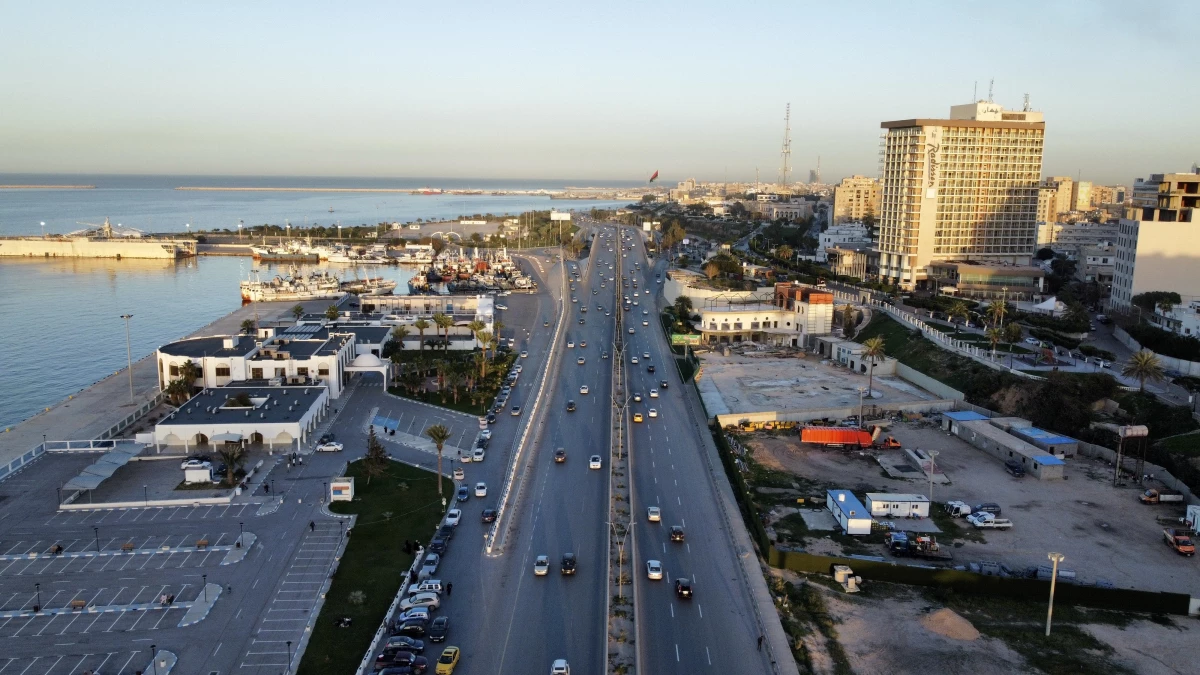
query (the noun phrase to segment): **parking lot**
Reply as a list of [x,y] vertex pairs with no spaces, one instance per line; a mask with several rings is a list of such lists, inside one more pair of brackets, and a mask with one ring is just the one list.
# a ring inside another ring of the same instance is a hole
[[187,521],[238,519],[251,517],[262,502],[262,498],[224,505],[161,507],[108,509],[92,511],[67,511],[55,512],[45,519],[44,525],[58,527],[84,525],[88,526],[120,524],[124,525]]
[[[933,501],[961,500],[973,504],[993,501],[1003,507],[1002,517],[1012,519],[1014,526],[1008,531],[980,530],[982,541],[963,540],[954,542],[954,564],[995,560],[1017,571],[1046,563],[1050,551],[1066,554],[1062,567],[1076,572],[1081,582],[1107,581],[1118,587],[1200,594],[1200,582],[1195,559],[1180,556],[1165,545],[1157,516],[1183,516],[1182,505],[1147,506],[1138,502],[1139,486],[1112,487],[1112,469],[1104,462],[1080,456],[1066,460],[1065,480],[1041,481],[1031,476],[1013,478],[998,460],[937,428],[901,423],[888,430],[907,448],[939,451],[938,464],[951,483],[934,485]],[[901,480],[885,477],[871,452],[827,450],[801,445],[795,435],[777,436],[751,435],[754,458],[766,468],[781,470],[810,479],[823,486],[852,489],[861,500],[867,491],[929,494],[929,484],[923,480]],[[973,528],[962,520],[956,521],[968,532]]]
[[132,675],[138,672],[144,672],[150,666],[150,652],[148,647],[140,649],[113,651],[75,652],[51,656],[37,656],[22,658],[0,656],[0,675],[76,675],[87,672],[121,675]]

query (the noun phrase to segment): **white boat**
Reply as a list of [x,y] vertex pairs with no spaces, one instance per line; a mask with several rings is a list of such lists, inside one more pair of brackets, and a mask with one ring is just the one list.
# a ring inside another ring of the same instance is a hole
[[294,267],[292,273],[285,276],[277,276],[268,281],[262,281],[258,276],[257,270],[252,271],[252,278],[240,282],[240,289],[243,302],[297,301],[338,298],[343,294],[338,278],[323,272],[313,272],[306,276],[299,275]]

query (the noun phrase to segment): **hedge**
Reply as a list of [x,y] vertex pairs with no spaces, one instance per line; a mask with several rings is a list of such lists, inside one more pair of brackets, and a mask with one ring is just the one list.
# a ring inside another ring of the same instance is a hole
[[1059,346],[1069,349],[1075,349],[1080,347],[1081,342],[1079,340],[1063,336],[1053,331],[1040,328],[1031,328],[1029,331],[1030,335],[1041,340],[1049,341]]
[[1200,361],[1200,340],[1195,337],[1181,335],[1144,324],[1137,324],[1125,329],[1128,334],[1145,348],[1161,355],[1191,361]]

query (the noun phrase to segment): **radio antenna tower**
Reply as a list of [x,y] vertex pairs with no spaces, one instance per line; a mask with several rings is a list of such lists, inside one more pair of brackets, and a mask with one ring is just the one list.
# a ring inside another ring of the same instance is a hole
[[781,152],[781,158],[782,162],[781,171],[781,188],[786,188],[790,183],[790,177],[791,169],[790,165],[791,151],[790,126],[790,102],[786,105],[785,112],[785,132]]

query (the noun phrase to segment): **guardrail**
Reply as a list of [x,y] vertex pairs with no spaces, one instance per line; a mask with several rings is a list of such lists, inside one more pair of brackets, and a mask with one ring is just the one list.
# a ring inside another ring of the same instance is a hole
[[165,391],[160,390],[148,401],[144,403],[134,412],[128,415],[120,421],[109,428],[99,435],[99,439],[106,439],[111,438],[133,425],[136,421],[163,402],[166,397]]
[[512,459],[498,505],[496,519],[488,533],[485,545],[486,554],[490,556],[494,554],[496,540],[506,519],[508,502],[516,479],[516,474],[529,432],[536,418],[541,412],[543,397],[550,373],[560,358],[555,350],[558,345],[566,320],[567,304],[565,300],[567,284],[567,271],[566,260],[561,260],[560,313],[557,324],[549,346],[549,356],[542,369],[537,393],[529,416],[525,418],[524,426],[514,443]]

